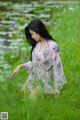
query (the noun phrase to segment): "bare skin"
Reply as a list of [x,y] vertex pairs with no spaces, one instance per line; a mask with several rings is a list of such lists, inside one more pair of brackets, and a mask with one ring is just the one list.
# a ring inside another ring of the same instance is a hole
[[10,79],[14,79],[14,77],[16,77],[19,72],[21,68],[25,67],[25,65],[23,64],[19,65],[18,65],[11,75],[10,78]]

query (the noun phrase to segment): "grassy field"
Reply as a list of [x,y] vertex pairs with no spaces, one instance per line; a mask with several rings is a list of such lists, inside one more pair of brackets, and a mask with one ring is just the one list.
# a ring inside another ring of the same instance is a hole
[[[27,70],[21,70],[17,77],[14,80],[10,81],[6,79],[6,81],[1,83],[0,84],[0,112],[8,112],[9,116],[9,120],[80,120],[80,36],[79,31],[80,33],[80,26],[79,28],[80,22],[79,11],[77,10],[74,11],[71,11],[57,14],[53,19],[55,19],[56,23],[56,24],[55,28],[52,28],[52,25],[50,25],[49,30],[51,34],[57,42],[59,45],[61,51],[61,55],[63,63],[64,68],[64,72],[66,76],[66,78],[68,82],[64,87],[59,97],[55,97],[54,95],[40,95],[38,99],[34,100],[32,100],[29,98],[29,94],[28,94],[24,97],[23,98],[20,92],[21,87],[25,81],[28,75],[29,74],[25,71]],[[12,70],[21,62],[17,62],[17,63],[11,66],[11,70]]]

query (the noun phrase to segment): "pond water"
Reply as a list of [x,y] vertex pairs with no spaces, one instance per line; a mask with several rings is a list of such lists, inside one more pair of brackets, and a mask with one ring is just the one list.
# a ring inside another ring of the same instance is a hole
[[[24,55],[25,51],[28,51],[26,52],[27,54],[30,48],[27,44],[25,46],[25,42],[24,29],[25,27],[31,20],[36,19],[41,19],[47,27],[48,26],[51,24],[54,26],[56,25],[55,16],[60,12],[65,12],[69,10],[70,11],[74,10],[76,7],[73,5],[66,5],[62,4],[62,5],[52,3],[54,2],[52,1],[43,1],[37,2],[39,1],[33,1],[27,0],[27,2],[20,0],[16,0],[16,3],[15,0],[12,3],[11,0],[3,0],[6,2],[0,1],[0,73],[2,74],[2,71],[4,68],[7,74],[8,73],[10,72],[5,69],[9,69],[10,66],[9,65],[6,61],[8,60],[8,62],[16,61],[18,58],[22,58],[26,55]],[[2,75],[0,77],[3,82]],[[15,57],[15,61],[14,59]]]
[[[11,0],[7,0],[8,1],[6,2],[1,2],[0,0],[0,53],[7,51],[7,50],[12,48],[12,49],[16,47],[15,46],[20,43],[19,42],[22,44],[21,42],[23,41],[23,31],[25,26],[33,19],[42,19],[45,23],[46,24],[53,22],[54,22],[55,25],[55,21],[53,19],[55,15],[59,12],[70,10],[72,10],[74,9],[70,6],[66,5],[66,6],[64,5],[52,4],[53,2],[51,1],[47,2],[49,1],[44,2],[40,1],[41,2],[33,1],[35,2],[31,1],[28,1],[28,0],[25,2],[26,1],[20,2],[22,1],[18,0],[15,2],[15,0],[12,2],[9,1]],[[5,1],[7,1],[5,0],[3,0]]]
[[[8,50],[10,46],[10,50],[12,46],[13,49],[13,46],[17,46],[18,43],[22,41],[23,37],[23,35],[22,31],[27,24],[28,23],[33,19],[38,19],[36,18],[43,19],[43,21],[50,21],[51,19],[52,14],[56,13],[58,9],[56,8],[59,6],[54,6],[49,3],[49,4],[46,2],[42,4],[43,3],[34,2],[24,3],[24,2],[22,3],[18,2],[20,3],[6,2],[0,2],[0,17],[1,15],[0,20],[0,49],[1,53],[3,50],[4,52]],[[48,13],[50,14],[47,14]]]

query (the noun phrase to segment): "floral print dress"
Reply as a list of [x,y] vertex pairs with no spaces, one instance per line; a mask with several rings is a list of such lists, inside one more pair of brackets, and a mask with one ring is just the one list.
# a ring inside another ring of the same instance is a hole
[[46,41],[46,45],[41,51],[40,48],[40,42],[37,43],[32,53],[32,61],[29,61],[26,63],[25,64],[26,69],[30,71],[30,73],[27,80],[26,80],[25,84],[31,92],[34,88],[38,86],[39,86],[44,93],[48,94],[52,94],[54,93],[56,89],[62,89],[64,83],[66,83],[66,80],[64,75],[63,70],[62,64],[60,56],[60,51],[58,46],[56,42],[52,40],[48,40]]

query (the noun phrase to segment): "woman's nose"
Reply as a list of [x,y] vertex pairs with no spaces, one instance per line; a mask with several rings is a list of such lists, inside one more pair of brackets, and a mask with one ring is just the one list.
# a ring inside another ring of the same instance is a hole
[[35,38],[33,36],[32,34],[32,38]]

